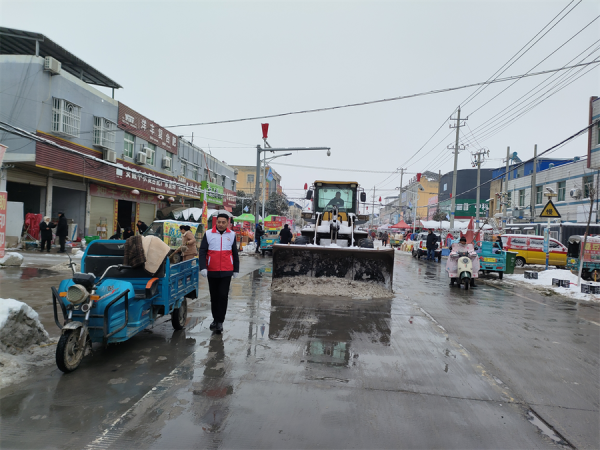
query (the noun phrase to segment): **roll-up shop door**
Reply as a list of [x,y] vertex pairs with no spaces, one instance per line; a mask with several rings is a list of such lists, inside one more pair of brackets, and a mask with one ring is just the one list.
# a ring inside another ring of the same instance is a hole
[[[110,238],[114,233],[113,225],[114,207],[114,200],[112,199],[98,197],[92,196],[91,199],[90,220],[89,231],[90,235],[98,235],[106,239]],[[96,228],[102,226],[106,226],[106,232],[102,232]]]
[[155,205],[148,203],[140,203],[139,214],[139,220],[143,221],[146,225],[150,226],[154,220],[155,216]]

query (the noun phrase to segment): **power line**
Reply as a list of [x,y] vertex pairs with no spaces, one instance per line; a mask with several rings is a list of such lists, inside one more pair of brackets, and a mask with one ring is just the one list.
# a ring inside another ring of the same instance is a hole
[[270,165],[277,166],[284,166],[304,168],[325,170],[347,172],[354,172],[371,173],[375,173],[392,174],[399,173],[396,171],[392,172],[386,171],[381,171],[361,169],[350,169],[336,168],[316,166],[312,166],[292,164],[278,162],[276,163],[269,163]]
[[418,97],[455,91],[477,86],[497,83],[515,80],[515,79],[531,77],[569,69],[575,67],[593,64],[598,64],[598,62],[590,62],[579,65],[548,70],[532,73],[511,76],[503,78],[499,78],[489,81],[474,83],[466,85],[448,88],[432,90],[428,91],[389,98],[337,106],[295,111],[290,112],[259,116],[218,121],[204,122],[165,126],[162,128],[174,128],[192,126],[200,126],[239,122],[272,118],[311,113],[321,112],[347,108],[362,106],[395,101]]

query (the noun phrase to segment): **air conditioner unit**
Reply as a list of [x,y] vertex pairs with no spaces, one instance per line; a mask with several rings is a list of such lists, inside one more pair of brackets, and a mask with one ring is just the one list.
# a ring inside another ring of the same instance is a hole
[[577,188],[575,188],[570,190],[570,197],[573,198],[577,199],[581,198],[582,194],[581,189]]
[[106,150],[104,153],[104,159],[107,161],[114,163],[116,163],[116,152],[111,150]]
[[139,164],[146,164],[147,160],[147,154],[144,152],[140,152],[142,151],[138,152],[136,158],[136,162]]
[[45,57],[44,64],[44,70],[56,75],[60,74],[61,68],[61,63],[57,60],[51,57]]
[[168,157],[164,157],[162,161],[162,167],[165,169],[171,169],[171,167],[172,159]]

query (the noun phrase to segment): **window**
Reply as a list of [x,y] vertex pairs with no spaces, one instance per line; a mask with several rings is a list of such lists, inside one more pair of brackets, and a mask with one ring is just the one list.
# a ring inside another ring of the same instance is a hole
[[446,191],[447,191],[447,183],[445,183],[443,187],[443,190]]
[[173,158],[173,154],[169,152],[166,152],[163,163],[163,167],[168,171],[172,171]]
[[181,171],[180,175],[186,177],[187,177],[187,166],[186,162],[181,161]]
[[543,186],[536,186],[536,197],[535,204],[542,204],[543,202]]
[[155,144],[148,143],[147,146],[148,150],[146,150],[147,154],[147,159],[146,164],[149,165],[154,165],[155,160],[156,146]]
[[135,137],[134,135],[127,132],[125,132],[124,135],[124,146],[123,155],[124,157],[133,158],[133,154],[135,146]]
[[81,107],[63,99],[53,98],[53,108],[52,131],[59,134],[75,137],[79,137],[81,113]]
[[247,177],[247,182],[250,183],[254,183],[255,179],[255,175],[253,174],[248,174]]
[[524,206],[525,204],[525,190],[519,190],[519,206]]
[[204,170],[204,180],[209,182],[211,181],[209,175],[209,171],[206,167]]
[[543,239],[530,239],[530,246],[533,247],[543,247]]
[[192,170],[192,178],[194,181],[198,181],[198,168],[196,167],[195,166]]
[[520,178],[524,176],[524,165],[521,165],[521,166],[517,168],[517,178]]
[[566,191],[566,181],[562,181],[557,183],[558,192],[557,201],[565,201]]
[[226,179],[227,178],[224,174],[222,177],[222,186],[225,187]]
[[550,240],[549,243],[549,248],[552,249],[559,249],[561,248],[560,244],[556,241]]
[[512,192],[508,192],[507,195],[507,207],[511,207],[512,197]]
[[583,177],[583,184],[584,198],[590,198],[591,189],[593,188],[593,184],[594,180],[593,181],[593,176],[594,175],[590,176]]
[[111,150],[115,150],[116,131],[117,127],[115,123],[109,120],[102,117],[94,116],[94,145],[107,149]]

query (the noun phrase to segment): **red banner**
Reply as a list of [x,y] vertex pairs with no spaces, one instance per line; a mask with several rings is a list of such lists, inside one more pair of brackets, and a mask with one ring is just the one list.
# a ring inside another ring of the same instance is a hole
[[228,207],[233,209],[236,205],[236,192],[228,189],[224,189],[223,205],[226,209]]
[[6,225],[7,203],[7,192],[0,192],[0,258],[5,257],[5,239]]
[[122,168],[86,158],[82,158],[82,154],[102,159],[102,153],[61,139],[50,135],[38,132],[37,134],[45,139],[50,140],[68,149],[75,150],[78,154],[43,143],[36,143],[36,166],[55,170],[99,181],[152,192],[169,196],[175,196],[179,195],[199,199],[201,191],[200,183],[186,179],[185,186],[176,185],[177,178],[146,169],[141,166],[119,160],[118,161]]

